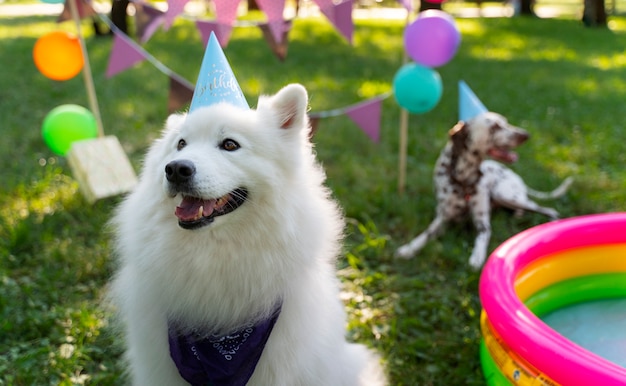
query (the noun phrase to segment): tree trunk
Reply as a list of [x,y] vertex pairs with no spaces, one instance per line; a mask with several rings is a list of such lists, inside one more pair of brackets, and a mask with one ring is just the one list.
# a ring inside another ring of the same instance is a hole
[[112,0],[111,16],[111,20],[116,27],[126,34],[128,34],[127,12],[127,8],[130,0]]
[[420,1],[420,5],[419,12],[421,12],[429,9],[433,9],[442,10],[442,4],[441,2],[437,3],[433,3],[426,1],[422,0],[424,1]]
[[607,17],[604,0],[584,0],[584,7],[582,20],[584,25],[588,26],[597,27],[607,27]]
[[247,9],[250,10],[259,10],[259,7],[256,1],[257,0],[247,0]]
[[533,0],[518,0],[519,2],[519,15],[530,16],[536,16],[534,10],[534,5],[535,1]]

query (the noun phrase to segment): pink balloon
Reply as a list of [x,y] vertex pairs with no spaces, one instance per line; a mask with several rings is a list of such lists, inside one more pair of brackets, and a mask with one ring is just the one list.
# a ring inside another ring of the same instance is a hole
[[407,53],[415,62],[428,67],[438,67],[444,65],[455,55],[460,44],[461,38],[460,33],[453,17],[445,12],[438,10],[426,10],[418,14],[418,18],[405,29],[404,36],[405,49]]

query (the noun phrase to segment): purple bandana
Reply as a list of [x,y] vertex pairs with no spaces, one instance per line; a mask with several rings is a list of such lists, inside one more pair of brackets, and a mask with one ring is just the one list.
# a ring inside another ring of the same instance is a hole
[[193,386],[245,386],[252,375],[272,330],[280,313],[281,308],[279,306],[273,315],[255,325],[249,325],[240,330],[221,336],[214,335],[206,336],[192,333],[185,335],[177,334],[170,326],[169,337],[170,354],[182,377]]

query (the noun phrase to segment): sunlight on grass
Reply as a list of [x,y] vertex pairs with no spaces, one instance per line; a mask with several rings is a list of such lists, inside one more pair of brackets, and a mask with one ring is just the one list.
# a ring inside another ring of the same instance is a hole
[[487,29],[483,23],[478,19],[459,19],[456,21],[460,31],[461,31],[462,37],[466,37],[471,36],[477,38],[483,36],[487,33]]
[[[457,18],[463,41],[455,58],[439,70],[445,90],[440,104],[430,113],[410,117],[407,192],[402,196],[396,192],[399,109],[392,97],[383,102],[380,142],[373,144],[346,115],[321,120],[314,140],[317,154],[327,172],[329,186],[348,217],[345,246],[338,263],[350,338],[377,348],[388,365],[392,385],[484,384],[477,353],[480,338],[478,286],[479,273],[467,269],[467,255],[473,240],[468,227],[454,224],[418,257],[409,261],[393,259],[393,250],[427,225],[434,211],[431,167],[446,139],[446,132],[457,116],[457,81],[465,78],[485,104],[532,132],[531,140],[520,149],[520,161],[514,166],[533,188],[551,188],[570,175],[577,181],[565,197],[552,203],[566,217],[626,208],[625,133],[621,119],[626,92],[625,16],[610,16],[611,31],[585,28],[568,14],[566,18]],[[33,42],[44,33],[59,29],[74,31],[72,23],[55,24],[55,17],[30,17],[0,20],[1,58],[7,65],[0,74],[0,112],[4,124],[2,151],[5,176],[0,192],[0,280],[0,384],[25,385],[123,385],[120,340],[109,321],[110,311],[102,301],[113,267],[107,222],[120,198],[112,198],[89,205],[81,196],[65,159],[52,155],[41,139],[40,126],[45,113],[60,103],[85,103],[85,90],[80,78],[63,83],[46,80],[32,64]],[[225,52],[252,107],[260,93],[271,94],[289,82],[300,82],[308,88],[312,110],[338,109],[390,91],[394,74],[402,64],[404,20],[355,20],[354,46],[349,44],[324,17],[295,20],[290,36],[287,61],[281,62],[269,51],[259,28],[236,28]],[[93,28],[86,19],[84,27],[106,127],[117,134],[136,164],[167,116],[167,80],[148,61],[110,79],[103,78],[112,42],[110,38],[92,38]],[[181,76],[193,82],[197,76],[204,47],[192,21],[179,19],[169,31],[159,30],[144,48]],[[517,220],[498,210],[493,219],[491,247],[545,219],[526,216]],[[580,0],[563,0],[564,5],[581,8]],[[626,10],[624,0],[619,0],[618,10]],[[447,4],[475,7],[474,3]]]
[[626,67],[626,53],[622,52],[621,54],[611,55],[609,56],[605,55],[601,55],[595,58],[590,59],[590,65],[597,68],[601,70],[607,70]]
[[361,85],[357,91],[357,96],[364,98],[371,98],[391,91],[391,82],[369,81],[364,81]]
[[[75,197],[78,191],[78,186],[77,182],[67,175],[56,173],[52,170],[44,179],[34,182],[29,186],[22,186],[10,195],[11,199],[3,200],[4,204],[0,208],[0,216],[6,220],[9,226],[15,227],[18,222],[30,216],[35,216],[39,222],[46,216],[52,215],[59,210],[63,210],[67,202]],[[42,164],[50,161],[41,160]]]

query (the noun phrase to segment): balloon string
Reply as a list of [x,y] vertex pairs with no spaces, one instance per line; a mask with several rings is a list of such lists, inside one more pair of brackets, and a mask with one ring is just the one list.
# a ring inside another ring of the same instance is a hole
[[79,40],[84,63],[83,72],[83,76],[91,110],[96,120],[98,131],[98,137],[104,137],[104,131],[96,94],[88,55],[87,54],[86,45],[82,33],[79,13],[77,7],[76,0],[68,0],[72,16],[72,17],[76,25],[77,33]]

